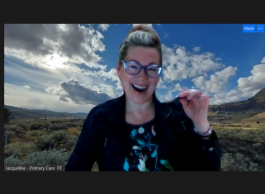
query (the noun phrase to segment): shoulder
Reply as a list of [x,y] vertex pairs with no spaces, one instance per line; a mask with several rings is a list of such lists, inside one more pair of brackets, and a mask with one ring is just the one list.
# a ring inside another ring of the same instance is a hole
[[97,116],[101,116],[108,115],[111,111],[113,109],[118,106],[120,106],[122,96],[121,97],[115,98],[107,101],[98,105],[97,105],[91,109],[89,113],[88,112],[88,117],[93,116],[93,117]]

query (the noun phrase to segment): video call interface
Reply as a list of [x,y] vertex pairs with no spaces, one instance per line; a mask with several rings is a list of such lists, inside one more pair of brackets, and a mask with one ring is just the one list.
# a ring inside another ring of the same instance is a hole
[[[153,90],[157,99],[162,103],[173,102],[184,90],[199,91],[208,97],[209,101],[207,108],[207,121],[217,136],[220,146],[220,161],[221,171],[265,171],[265,43],[264,24],[145,24],[157,32],[161,45],[161,61],[159,52],[150,67],[149,60],[152,56],[147,49],[135,51],[128,49],[126,57],[121,60],[120,48],[131,29],[142,24],[4,24],[4,172],[26,172],[30,171],[41,172],[64,172],[69,160],[75,149],[80,136],[89,124],[83,125],[94,108],[106,102],[120,97],[125,94],[127,99],[139,104],[149,97]],[[140,171],[148,171],[148,167],[144,163],[148,158],[140,153],[144,146],[132,146],[133,151],[140,159],[135,168]],[[144,128],[138,127],[135,131],[135,138],[145,133]],[[168,165],[166,160],[159,160],[169,171],[174,169]],[[104,149],[108,146],[119,146],[106,139]],[[90,171],[100,171],[96,160]],[[153,127],[150,133],[154,138],[158,135]],[[153,158],[158,152],[152,151],[148,156]],[[123,168],[129,170],[129,165],[125,162]],[[102,126],[107,119],[102,117]],[[141,57],[145,51],[147,57]],[[126,119],[124,114],[120,119]],[[140,140],[135,139],[142,145]],[[143,39],[148,39],[147,35]]]

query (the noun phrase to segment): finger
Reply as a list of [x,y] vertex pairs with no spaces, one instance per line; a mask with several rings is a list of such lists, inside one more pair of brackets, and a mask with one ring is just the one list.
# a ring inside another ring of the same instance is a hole
[[210,99],[208,95],[204,94],[202,94],[198,100],[199,103],[201,107],[206,108],[208,108]]
[[200,90],[194,89],[185,89],[181,91],[180,94],[182,93],[189,92],[195,92]]
[[209,103],[209,96],[205,94],[201,94],[203,95],[195,96],[190,100],[197,108],[208,109]]
[[185,89],[183,90],[178,94],[181,95],[182,95],[183,92],[191,90],[189,89]]
[[195,97],[197,97],[202,94],[202,92],[198,90],[188,90],[190,91],[186,91],[180,94],[179,96],[181,97],[185,97],[186,96],[188,100],[190,100],[194,98]]
[[179,100],[181,103],[183,107],[183,109],[187,109],[185,108],[187,107],[189,102],[188,103],[187,99],[181,98]]

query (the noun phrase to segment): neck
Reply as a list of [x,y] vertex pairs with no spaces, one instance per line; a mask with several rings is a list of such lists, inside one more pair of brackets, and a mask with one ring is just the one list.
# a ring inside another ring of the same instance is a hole
[[143,104],[136,104],[131,101],[127,98],[126,99],[126,120],[131,123],[145,122],[151,120],[154,116],[154,102],[152,97],[150,100]]

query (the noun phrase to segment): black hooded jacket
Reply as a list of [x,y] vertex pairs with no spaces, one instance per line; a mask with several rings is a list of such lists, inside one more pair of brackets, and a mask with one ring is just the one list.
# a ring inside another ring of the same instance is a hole
[[[93,108],[89,113],[85,121],[80,135],[75,148],[69,159],[65,167],[65,171],[91,171],[93,165],[96,161],[100,171],[123,171],[123,166],[125,159],[131,150],[130,139],[130,133],[125,121],[125,96],[124,93],[121,97],[110,100]],[[155,113],[155,123],[158,145],[158,149],[157,154],[163,158],[168,160],[174,171],[220,171],[220,148],[217,136],[214,131],[210,139],[206,140],[202,138],[194,132],[194,126],[192,120],[187,117],[179,100],[175,100],[169,103],[160,103],[154,93]]]

